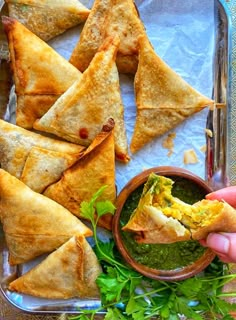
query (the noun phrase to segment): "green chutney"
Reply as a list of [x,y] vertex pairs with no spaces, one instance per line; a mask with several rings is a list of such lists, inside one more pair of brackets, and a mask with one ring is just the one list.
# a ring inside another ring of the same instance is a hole
[[[198,241],[183,241],[170,244],[138,244],[134,238],[134,233],[121,230],[122,239],[131,257],[139,263],[155,269],[164,270],[172,270],[181,268],[190,264],[200,258],[206,249],[200,245]],[[191,205],[205,197],[205,191],[193,182],[186,179],[173,176],[169,177],[175,182],[172,189],[172,195]],[[122,210],[120,218],[120,228],[122,228],[128,221],[133,211],[137,206],[143,190],[143,184],[132,193],[127,200]]]

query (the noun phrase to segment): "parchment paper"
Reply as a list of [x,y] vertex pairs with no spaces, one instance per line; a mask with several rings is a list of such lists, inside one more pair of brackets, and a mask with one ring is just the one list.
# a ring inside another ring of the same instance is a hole
[[[154,47],[157,54],[161,57],[181,76],[191,85],[203,94],[211,98],[213,82],[212,77],[214,49],[214,0],[193,0],[189,1],[183,0],[174,1],[170,0],[161,1],[157,0],[136,0],[136,4],[150,40]],[[166,136],[156,139],[134,155],[131,154],[131,162],[126,165],[116,162],[116,180],[118,193],[128,181],[135,175],[148,168],[156,166],[169,165],[183,167],[195,173],[204,178],[205,174],[205,154],[200,148],[205,145],[205,132],[206,120],[208,109],[206,109],[201,112],[193,116],[173,130],[176,134],[174,141],[174,149],[172,155],[168,156],[169,149],[163,148],[162,143]],[[136,109],[133,85],[133,76],[123,75],[120,76],[121,89],[123,101],[125,108],[125,118],[128,141],[130,143],[135,121]],[[81,27],[75,28],[51,41],[50,44],[62,55],[68,60],[75,45],[79,38]],[[194,164],[184,165],[183,160],[184,151],[189,149],[194,149],[198,158],[198,163]],[[90,8],[93,1],[85,1],[80,1]]]

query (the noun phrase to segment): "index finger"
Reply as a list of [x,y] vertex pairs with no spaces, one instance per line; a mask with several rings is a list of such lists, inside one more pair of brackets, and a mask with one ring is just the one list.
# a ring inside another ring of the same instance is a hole
[[206,199],[213,200],[215,199],[221,201],[223,200],[229,204],[234,207],[236,207],[236,186],[230,186],[232,187],[227,187],[213,192],[207,195],[206,194]]

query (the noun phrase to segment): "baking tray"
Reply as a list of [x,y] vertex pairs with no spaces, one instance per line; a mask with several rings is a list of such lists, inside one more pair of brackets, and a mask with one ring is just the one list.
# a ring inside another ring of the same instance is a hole
[[[214,40],[210,64],[212,64],[212,79],[211,94],[216,102],[216,109],[213,111],[207,111],[204,127],[213,131],[213,137],[204,134],[204,140],[208,149],[202,157],[203,161],[198,166],[204,167],[201,174],[215,190],[229,184],[229,159],[230,129],[231,95],[231,76],[230,72],[231,56],[231,49],[230,34],[231,26],[229,14],[224,4],[221,0],[204,0],[198,4],[199,1],[193,0],[191,4],[186,4],[186,0],[179,0],[175,2],[172,0],[159,0],[159,4],[162,14],[164,11],[164,18],[160,18],[156,12],[157,18],[150,26],[151,30],[147,28],[147,32],[153,33],[155,28],[158,28],[159,20],[163,25],[163,19],[167,19],[163,26],[170,28],[178,28],[181,23],[182,17],[177,16],[175,9],[181,14],[191,17],[191,8],[195,5],[199,5],[199,26],[200,28],[203,16],[207,16],[208,12],[202,10],[204,3],[210,5],[214,19],[214,25],[209,32],[209,39]],[[2,261],[0,268],[1,290],[1,294],[14,306],[24,311],[32,313],[79,313],[78,308],[83,309],[92,309],[96,308],[100,305],[100,301],[96,299],[92,300],[71,299],[67,300],[54,300],[42,299],[31,297],[21,294],[10,292],[7,288],[7,284],[13,279],[24,273],[34,265],[38,263],[43,257],[38,258],[31,262],[22,266],[14,267],[9,266],[8,261],[8,251],[5,245],[3,234],[0,229],[0,251],[2,255],[0,261]],[[12,81],[9,68],[7,44],[3,31],[0,28],[0,117],[12,122],[14,122],[14,93],[12,96]],[[117,172],[118,178],[123,182],[118,181],[118,192],[122,187],[126,181],[139,172],[143,163],[136,162],[134,158],[132,163],[128,168],[126,173],[122,172],[124,165],[117,165]],[[151,7],[145,6],[145,1],[141,0],[137,0],[136,3],[142,18],[143,14],[143,10],[147,10],[146,16],[150,15],[155,18],[155,12],[152,11]],[[152,161],[148,162],[148,166],[154,166],[161,165],[153,154],[153,149],[160,147],[157,145],[146,147],[145,151],[152,155]],[[166,156],[163,160],[165,163],[171,165],[176,164],[175,159],[171,159]],[[1,14],[7,14],[3,1],[0,0],[0,4]],[[193,166],[187,169],[199,174],[199,167]],[[193,37],[192,42],[201,41],[196,34],[196,38]],[[57,47],[57,41],[52,41],[51,45]],[[181,49],[181,40],[175,45]],[[144,24],[149,20],[144,20]],[[183,127],[178,130],[184,130]],[[121,77],[121,81],[125,79]]]

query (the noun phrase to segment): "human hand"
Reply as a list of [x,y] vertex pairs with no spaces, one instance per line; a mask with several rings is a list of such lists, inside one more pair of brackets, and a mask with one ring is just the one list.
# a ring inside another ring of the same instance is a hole
[[[223,262],[230,263],[236,263],[236,233],[227,233],[210,233],[206,239],[200,241],[201,244],[210,248],[216,253]],[[206,198],[212,200],[216,199],[219,200],[223,200],[228,203],[232,206],[236,208],[236,186],[231,186],[218,190],[207,195]]]

